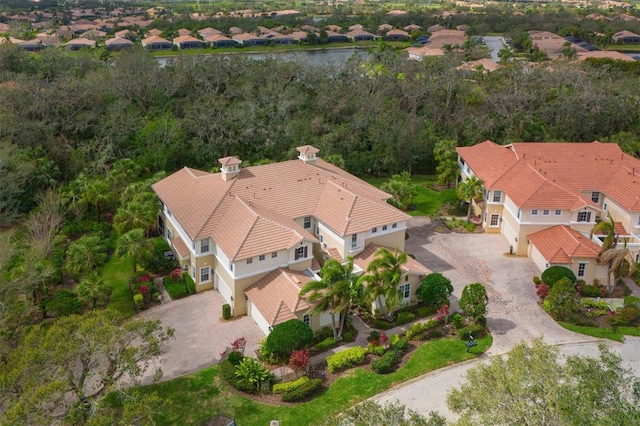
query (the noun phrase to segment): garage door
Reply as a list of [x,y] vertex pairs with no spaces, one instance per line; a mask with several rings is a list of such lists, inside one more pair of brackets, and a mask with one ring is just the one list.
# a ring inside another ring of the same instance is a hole
[[214,288],[217,289],[222,296],[226,303],[231,304],[232,314],[233,316],[233,304],[231,303],[232,291],[225,281],[220,277],[216,270],[214,273]]
[[247,311],[249,316],[254,320],[258,327],[263,333],[266,337],[269,333],[269,324],[259,310],[252,304],[251,300],[247,300]]

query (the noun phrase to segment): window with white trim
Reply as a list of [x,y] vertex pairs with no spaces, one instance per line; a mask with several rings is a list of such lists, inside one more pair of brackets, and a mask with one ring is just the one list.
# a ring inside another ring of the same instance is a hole
[[393,223],[392,225],[392,229],[396,229],[397,227],[397,223]]
[[411,282],[400,286],[400,292],[402,296],[403,299],[409,299],[410,297]]
[[353,234],[351,240],[351,248],[353,249],[357,248],[357,234]]
[[311,216],[308,216],[304,217],[304,229],[310,229],[311,227]]
[[265,255],[259,255],[259,261],[263,261],[267,258],[266,257]]
[[383,225],[382,227],[382,231],[387,231],[388,227],[387,225]]
[[210,248],[209,238],[207,238],[200,241],[200,249],[201,253],[205,253],[209,252]]
[[167,230],[167,239],[168,241],[172,241],[172,234],[170,229],[168,227]]
[[607,211],[607,203],[605,203],[607,202],[603,203],[603,210],[606,211]]
[[591,200],[596,203],[599,203],[600,196],[600,192],[592,192],[591,196]]
[[577,221],[580,222],[590,222],[590,220],[591,212],[585,211],[583,211],[578,213],[578,217]]
[[542,214],[544,215],[542,216],[549,216],[550,212],[548,209],[544,209]]
[[271,258],[276,258],[278,256],[278,252],[276,251],[275,251],[271,253]]
[[309,314],[305,314],[304,316],[303,314],[303,322],[309,326],[310,326],[310,324],[311,316]]
[[493,194],[493,202],[500,202],[501,200],[501,190],[495,190]]
[[229,269],[232,273],[233,272],[234,266],[232,262],[230,260],[229,265]]
[[531,214],[533,216],[537,216],[538,214],[538,210],[536,209],[532,209]]
[[300,247],[296,248],[295,253],[295,260],[303,259],[307,257],[307,246],[302,246],[304,247]]
[[497,227],[499,223],[499,214],[491,214],[490,221],[490,226],[493,227]]
[[588,264],[584,263],[579,263],[578,266],[578,272],[577,276],[579,277],[583,277],[585,276],[586,266]]
[[196,279],[196,266],[194,265],[192,265],[191,271],[191,275],[194,280]]
[[205,267],[200,268],[200,278],[199,283],[205,283],[210,281],[210,268],[209,266],[205,266]]
[[375,226],[372,230],[372,233],[376,233],[378,232],[378,228],[376,227]]
[[252,264],[253,262],[253,258],[250,258],[246,259],[246,264]]
[[557,216],[561,216],[562,212],[562,210],[558,209],[556,210],[555,211],[555,215]]

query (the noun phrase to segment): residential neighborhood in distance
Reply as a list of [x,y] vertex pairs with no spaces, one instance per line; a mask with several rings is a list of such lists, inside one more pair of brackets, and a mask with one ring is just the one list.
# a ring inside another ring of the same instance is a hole
[[624,152],[614,143],[514,143],[503,146],[487,141],[472,146],[457,148],[462,180],[475,175],[484,182],[484,197],[472,201],[474,212],[481,217],[482,226],[487,233],[502,233],[516,254],[529,256],[541,271],[553,265],[567,266],[581,279],[591,283],[594,279],[607,280],[608,266],[597,263],[605,235],[590,235],[596,224],[611,215],[615,223],[620,245],[626,245],[633,253],[633,259],[638,263],[640,256],[640,161]]
[[[237,157],[226,157],[219,160],[222,166],[220,173],[208,173],[186,167],[153,185],[153,189],[162,202],[159,223],[160,232],[171,246],[182,268],[190,273],[196,284],[196,291],[216,289],[231,307],[232,316],[249,315],[267,335],[273,326],[297,317],[316,330],[331,323],[331,314],[312,315],[313,306],[298,296],[305,283],[320,278],[317,274],[325,260],[332,258],[342,262],[349,256],[354,258],[354,272],[361,275],[373,259],[376,248],[385,247],[392,251],[404,252],[407,214],[386,203],[390,195],[318,157],[318,150],[311,146],[300,146],[298,159],[244,168]],[[401,294],[400,306],[417,302],[416,291],[423,278],[432,271],[408,256],[398,288]]]

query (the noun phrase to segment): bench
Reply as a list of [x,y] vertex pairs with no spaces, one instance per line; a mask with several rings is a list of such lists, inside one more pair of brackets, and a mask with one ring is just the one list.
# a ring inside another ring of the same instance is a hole
[[467,348],[467,353],[469,353],[471,348],[477,346],[477,342],[472,338],[466,342],[465,343],[465,344]]

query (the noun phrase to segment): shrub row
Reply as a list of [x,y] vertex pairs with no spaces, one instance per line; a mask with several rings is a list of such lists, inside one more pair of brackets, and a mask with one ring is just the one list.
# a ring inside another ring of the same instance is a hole
[[400,360],[402,356],[402,352],[394,349],[385,353],[382,357],[371,362],[370,366],[373,371],[378,374],[387,374],[393,371],[396,367]]
[[599,309],[608,310],[609,308],[607,303],[603,301],[596,301],[589,299],[582,299],[582,306],[585,308],[594,308]]
[[369,354],[378,355],[376,356],[381,356],[385,353],[385,349],[384,347],[380,345],[376,345],[369,343],[365,351]]
[[580,286],[580,292],[583,297],[598,297],[602,296],[602,291],[600,286],[593,285],[589,285],[585,284],[585,285]]
[[409,340],[413,339],[417,336],[425,331],[430,329],[438,325],[436,320],[433,319],[423,323],[418,322],[414,324],[406,331],[405,335]]
[[273,387],[273,394],[279,394],[283,393],[290,392],[296,389],[310,381],[309,377],[303,376],[295,380],[282,383],[275,384]]
[[634,307],[638,309],[640,309],[640,298],[635,296],[627,296],[625,297],[624,298],[624,306],[627,307]]
[[335,345],[335,339],[332,337],[327,337],[327,338],[316,344],[315,347],[318,351],[323,351]]
[[282,401],[287,402],[294,402],[301,401],[306,399],[315,393],[320,387],[322,382],[321,379],[311,379],[301,385],[290,391],[281,393],[281,397]]
[[416,319],[416,315],[411,312],[399,312],[396,319],[396,325],[401,325],[406,324]]
[[435,314],[438,308],[438,306],[423,306],[416,309],[416,313],[419,318],[423,318]]
[[363,364],[365,360],[366,350],[361,347],[357,346],[327,357],[327,363],[329,372],[333,373],[339,370]]
[[393,323],[391,323],[383,319],[374,319],[373,324],[374,328],[385,330],[387,330],[394,327],[396,325]]

